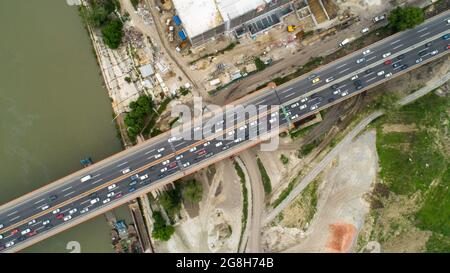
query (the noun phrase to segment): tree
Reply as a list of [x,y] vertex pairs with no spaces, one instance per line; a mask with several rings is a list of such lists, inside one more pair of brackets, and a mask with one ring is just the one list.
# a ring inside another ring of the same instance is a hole
[[181,199],[180,192],[177,188],[173,190],[167,191],[160,195],[158,199],[159,202],[167,213],[168,216],[173,219],[173,218],[181,209]]
[[123,25],[121,21],[117,19],[110,21],[107,25],[103,27],[101,31],[103,36],[103,40],[108,47],[112,49],[117,49],[119,46],[121,42],[123,35]]
[[102,6],[97,6],[97,5],[93,7],[89,14],[89,20],[91,24],[95,27],[99,27],[105,24],[108,20],[108,13],[104,7]]
[[193,203],[197,203],[201,201],[203,191],[202,184],[197,181],[193,179],[186,182],[185,183],[182,191],[182,195],[184,199],[188,201]]
[[154,220],[152,233],[152,237],[159,240],[164,241],[168,241],[175,230],[173,226],[167,225],[165,221],[160,212],[157,211],[153,213],[153,220]]
[[388,17],[389,25],[393,30],[398,31],[402,31],[407,29],[412,28],[424,21],[424,13],[422,9],[417,7],[398,7],[391,11]]

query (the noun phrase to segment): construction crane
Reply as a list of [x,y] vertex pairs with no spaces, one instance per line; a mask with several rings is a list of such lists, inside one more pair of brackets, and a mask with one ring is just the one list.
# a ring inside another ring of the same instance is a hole
[[288,25],[287,30],[289,32],[294,32],[299,26],[292,25]]

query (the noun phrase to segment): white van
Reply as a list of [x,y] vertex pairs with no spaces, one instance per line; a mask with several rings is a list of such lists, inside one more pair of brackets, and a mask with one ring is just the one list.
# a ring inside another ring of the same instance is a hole
[[343,46],[349,43],[350,40],[349,39],[345,39],[338,45],[342,47]]
[[85,176],[81,178],[81,182],[85,182],[91,179],[92,179],[91,175],[86,175],[88,176]]

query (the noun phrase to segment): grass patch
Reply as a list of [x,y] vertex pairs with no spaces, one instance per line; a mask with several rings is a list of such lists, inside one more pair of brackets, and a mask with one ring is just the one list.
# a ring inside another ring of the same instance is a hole
[[318,123],[317,123],[310,126],[302,128],[295,128],[289,131],[289,134],[293,140],[294,139],[300,138],[304,136],[308,133],[314,128],[318,125],[320,124]]
[[234,166],[237,173],[240,178],[241,183],[242,187],[243,201],[243,205],[242,220],[241,218],[242,223],[240,239],[239,241],[238,248],[239,249],[241,244],[244,232],[246,227],[248,214],[248,191],[246,185],[245,175],[242,169],[238,163],[234,161]]
[[277,207],[290,193],[294,187],[295,183],[295,179],[293,179],[289,184],[281,193],[276,200],[272,203],[273,208]]
[[283,165],[287,165],[289,162],[289,158],[284,155],[283,153],[280,157],[280,161],[281,161]]
[[270,194],[272,190],[271,181],[261,160],[259,159],[261,158],[257,158],[257,162],[258,166],[260,172],[263,185],[265,193],[268,194]]

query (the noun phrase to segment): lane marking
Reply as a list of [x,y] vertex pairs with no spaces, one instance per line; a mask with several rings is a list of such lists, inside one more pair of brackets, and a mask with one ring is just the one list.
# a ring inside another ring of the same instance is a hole
[[101,175],[101,173],[95,175],[91,178],[95,178]]
[[151,150],[147,152],[145,152],[145,156],[146,155],[153,152],[154,151],[156,150],[154,149]]
[[72,186],[70,186],[66,188],[61,191],[64,192],[72,188]]
[[394,50],[403,46],[405,44],[401,44],[393,48]]
[[347,63],[346,63],[342,65],[341,65],[336,68],[337,69],[341,68],[347,65]]
[[95,184],[103,180],[104,179],[99,179],[93,182],[91,183],[94,184]]
[[425,27],[421,29],[416,32],[419,33],[428,29],[428,27]]
[[80,203],[80,205],[84,205],[86,203],[90,202],[89,198],[88,200],[86,200]]
[[14,222],[13,221],[18,219],[19,218],[21,217],[19,216],[17,216],[15,217],[11,219],[10,218],[10,222]]
[[341,74],[351,69],[349,68],[347,68],[343,70],[338,73]]
[[74,193],[75,193],[75,191],[71,191],[73,192],[70,192],[64,195],[63,197],[66,197]]
[[283,97],[286,98],[290,97],[296,94],[294,93],[290,93],[292,94],[289,94]]
[[365,81],[368,82],[369,82],[377,78],[378,77],[374,77],[372,78]]
[[427,32],[423,34],[418,37],[423,37],[429,35],[430,33],[431,32]]
[[282,94],[293,89],[292,87],[290,88],[289,88],[285,90],[284,90],[280,93]]
[[401,39],[399,39],[395,41],[390,44],[391,45],[393,45],[401,41]]
[[17,213],[19,211],[17,210],[8,214],[7,215],[8,217],[13,215]]
[[366,62],[368,62],[376,58],[376,56],[374,56],[368,59],[367,60]]
[[40,203],[46,199],[44,198],[42,199],[37,201],[32,204],[36,204]]
[[122,163],[118,165],[116,166],[119,167],[120,167],[128,163],[128,161],[126,161]]

